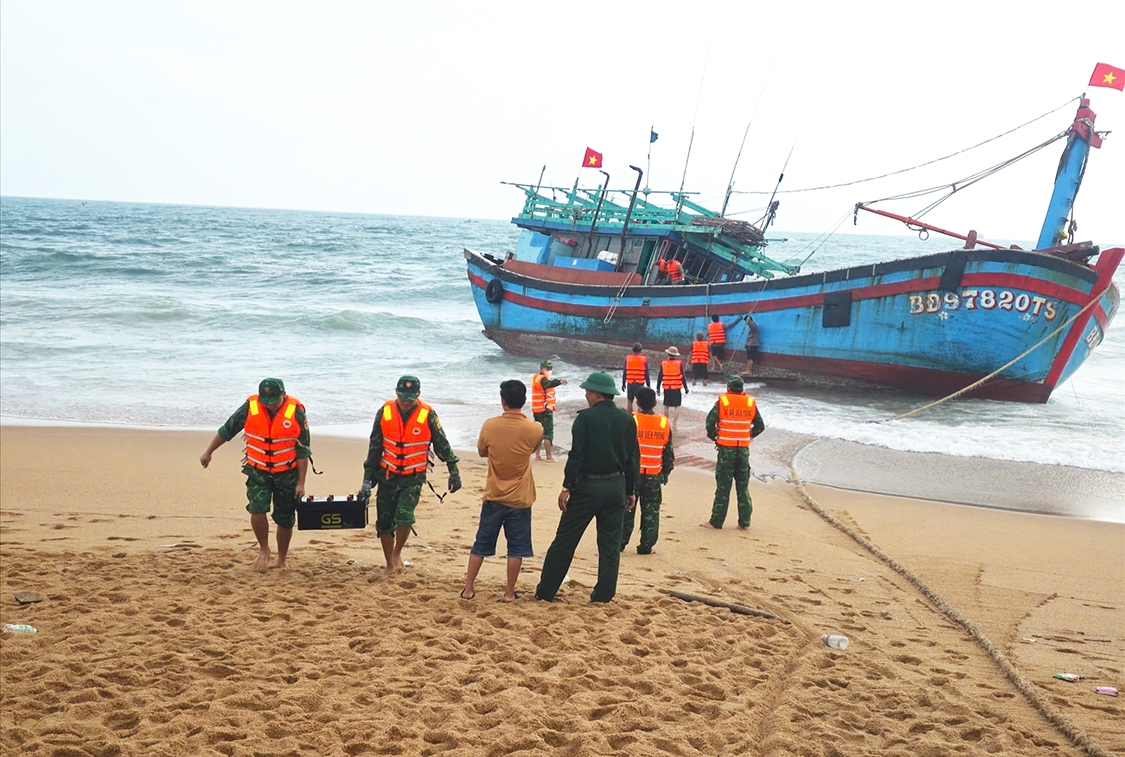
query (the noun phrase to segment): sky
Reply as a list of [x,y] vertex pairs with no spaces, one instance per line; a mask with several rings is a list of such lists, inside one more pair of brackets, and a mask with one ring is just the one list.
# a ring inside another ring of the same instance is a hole
[[[696,191],[696,200],[718,209],[737,161],[730,213],[756,221],[772,189],[795,190],[863,179],[946,157],[1055,111],[1001,139],[919,171],[830,191],[782,193],[776,229],[792,232],[906,233],[900,223],[865,214],[852,226],[854,203],[954,183],[1036,146],[1068,128],[1084,91],[1098,116],[1097,129],[1115,131],[1091,157],[1076,208],[1078,239],[1105,245],[1125,243],[1125,93],[1086,87],[1097,61],[1125,68],[1125,2],[1104,2],[1038,10],[1025,2],[862,3],[466,2],[81,2],[5,0],[0,4],[0,195],[501,219],[518,214],[523,194],[501,182],[536,183],[544,166],[546,185],[597,187],[603,175],[580,167],[587,146],[603,153],[611,189],[632,189],[639,166],[653,191]],[[1042,224],[1063,143],[1057,142],[991,178],[959,191],[924,218],[937,226],[999,240],[1035,240]],[[924,209],[936,196],[878,205],[905,216]]]

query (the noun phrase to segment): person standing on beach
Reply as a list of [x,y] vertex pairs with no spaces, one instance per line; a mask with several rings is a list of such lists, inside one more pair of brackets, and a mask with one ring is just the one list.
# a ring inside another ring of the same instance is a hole
[[690,361],[693,375],[692,386],[696,385],[697,380],[701,380],[705,388],[708,384],[708,375],[710,359],[710,346],[702,331],[697,331],[695,339],[692,343]]
[[671,420],[673,428],[675,428],[682,402],[682,393],[689,393],[678,347],[671,346],[664,351],[668,357],[661,364],[658,374],[656,393],[659,395],[663,389],[664,398],[663,403],[665,416]]
[[673,469],[675,457],[673,448],[672,433],[667,416],[653,413],[656,403],[655,391],[644,386],[637,392],[638,413],[633,415],[636,423],[640,458],[635,507],[628,508],[624,517],[621,544],[622,552],[626,548],[634,527],[636,509],[641,510],[640,542],[637,548],[637,554],[650,554],[658,539],[660,510],[662,502],[662,485],[667,483],[669,475]]
[[[553,462],[553,413],[556,408],[555,387],[567,384],[566,379],[551,379],[553,367],[551,360],[543,360],[540,365],[540,371],[531,378],[532,392],[532,405],[533,419],[541,424],[544,431],[542,445],[545,451],[547,461]],[[541,459],[540,450],[536,448],[535,455],[536,460]]]
[[511,603],[520,597],[514,590],[524,558],[533,558],[531,522],[532,507],[536,494],[530,459],[532,453],[538,449],[543,433],[542,425],[526,418],[522,411],[526,398],[526,386],[518,380],[508,380],[500,384],[500,398],[503,414],[484,421],[478,439],[478,454],[488,459],[488,470],[477,534],[470,552],[465,584],[459,596],[468,601],[475,597],[475,581],[485,558],[494,556],[500,529],[504,529],[507,546],[507,580],[503,601]]
[[723,360],[726,342],[726,331],[735,326],[741,321],[742,317],[736,318],[726,323],[721,322],[719,315],[711,315],[711,321],[708,325],[707,336],[711,352],[711,364],[714,370],[721,371],[723,367]]
[[738,527],[744,530],[749,528],[752,514],[752,502],[748,489],[750,470],[748,451],[752,440],[764,431],[765,425],[754,397],[744,392],[743,378],[733,374],[727,381],[727,392],[721,394],[706,419],[707,437],[716,443],[718,452],[715,471],[716,489],[710,520],[699,525],[706,528],[721,529],[727,515],[732,480],[735,486],[738,515]]
[[462,485],[457,465],[459,459],[453,452],[438,418],[432,407],[420,400],[420,383],[417,377],[408,375],[400,378],[396,386],[396,399],[385,402],[374,422],[370,437],[368,454],[363,466],[364,478],[359,494],[360,499],[368,499],[374,486],[378,485],[375,526],[384,554],[387,574],[402,573],[408,565],[400,556],[415,523],[415,512],[426,477],[431,445],[437,458],[448,465],[448,493],[458,492]]
[[760,344],[759,327],[752,317],[752,314],[746,314],[745,320],[748,327],[748,331],[745,343],[745,348],[747,359],[745,373],[748,375],[752,373],[754,363],[757,358]]
[[635,507],[634,493],[639,471],[639,452],[635,421],[629,413],[615,406],[613,399],[619,393],[612,375],[597,370],[580,385],[585,390],[588,409],[579,412],[572,426],[572,447],[564,469],[563,487],[557,500],[561,515],[555,537],[546,554],[535,596],[540,600],[553,601],[572,561],[575,550],[590,522],[597,519],[598,577],[590,597],[592,602],[610,602],[615,595],[620,561],[621,536],[625,509]]
[[626,391],[628,412],[632,414],[634,400],[639,389],[645,387],[650,387],[651,385],[647,356],[642,353],[642,345],[638,342],[633,344],[631,353],[626,355],[622,377],[622,390]]
[[299,400],[286,394],[282,379],[268,378],[260,382],[258,393],[249,397],[219,429],[199,460],[203,468],[208,468],[214,452],[241,431],[245,438],[245,457],[242,471],[246,478],[247,495],[251,526],[259,546],[259,553],[253,564],[254,571],[264,572],[268,567],[271,556],[269,544],[269,525],[265,514],[272,512],[272,518],[277,527],[277,567],[283,569],[287,567],[287,557],[296,515],[296,503],[305,494],[305,481],[309,459],[311,455],[309,430],[304,406]]

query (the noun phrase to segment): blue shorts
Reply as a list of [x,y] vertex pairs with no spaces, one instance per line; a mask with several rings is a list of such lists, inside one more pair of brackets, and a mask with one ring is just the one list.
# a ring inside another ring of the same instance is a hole
[[531,508],[516,508],[486,500],[482,505],[478,531],[470,554],[480,557],[491,557],[495,555],[499,532],[503,526],[507,543],[507,558],[533,558],[531,527]]

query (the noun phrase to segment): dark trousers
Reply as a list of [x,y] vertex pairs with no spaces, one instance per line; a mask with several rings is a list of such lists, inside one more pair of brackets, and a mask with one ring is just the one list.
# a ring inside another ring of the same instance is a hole
[[536,597],[552,602],[569,569],[577,546],[591,521],[596,519],[598,554],[598,580],[590,596],[592,602],[609,602],[615,596],[620,559],[621,534],[626,502],[624,477],[578,481],[571,492],[566,511],[561,514],[555,537],[545,556],[540,581],[536,589]]

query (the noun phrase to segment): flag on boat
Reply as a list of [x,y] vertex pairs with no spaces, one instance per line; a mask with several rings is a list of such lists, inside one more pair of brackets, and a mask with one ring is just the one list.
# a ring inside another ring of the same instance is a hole
[[1088,86],[1106,87],[1116,89],[1120,91],[1125,91],[1125,70],[1103,63],[1097,63]]
[[602,153],[595,151],[587,146],[583,163],[583,167],[601,168],[603,158]]
[[654,130],[650,129],[650,144],[656,142],[659,136]]

